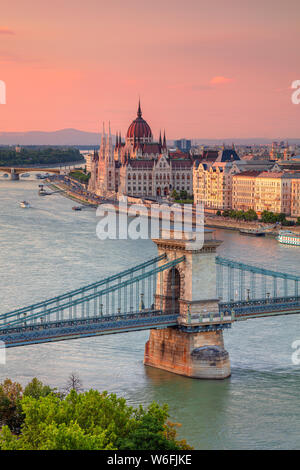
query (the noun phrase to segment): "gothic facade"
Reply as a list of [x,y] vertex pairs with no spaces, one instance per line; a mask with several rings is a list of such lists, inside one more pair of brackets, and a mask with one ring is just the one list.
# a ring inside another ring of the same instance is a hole
[[165,131],[162,139],[161,133],[157,142],[153,141],[153,136],[150,126],[143,118],[140,103],[139,104],[136,118],[130,125],[126,135],[125,142],[122,141],[121,134],[117,132],[115,145],[112,144],[110,125],[107,136],[103,125],[100,149],[98,153],[94,153],[91,166],[91,176],[88,188],[100,195],[110,197],[119,194],[138,197],[145,197],[154,198],[168,196],[174,189],[179,192],[184,190],[191,195],[193,191],[193,164],[192,159],[188,158],[177,159],[172,157],[168,152]]

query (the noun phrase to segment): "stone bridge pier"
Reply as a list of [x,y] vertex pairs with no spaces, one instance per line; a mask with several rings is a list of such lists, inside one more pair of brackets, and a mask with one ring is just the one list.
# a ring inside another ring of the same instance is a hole
[[[144,364],[189,377],[204,379],[224,379],[231,375],[229,353],[224,349],[223,332],[224,325],[204,320],[219,314],[219,309],[216,294],[216,266],[215,262],[216,250],[221,243],[213,238],[213,231],[205,230],[203,237],[193,232],[187,233],[171,232],[172,238],[164,238],[167,234],[162,231],[162,238],[153,240],[157,244],[159,255],[166,254],[168,261],[185,256],[185,260],[173,268],[158,275],[155,300],[155,308],[178,313],[178,326],[166,328],[150,330],[150,336],[145,347]],[[167,262],[162,259],[161,264]]]

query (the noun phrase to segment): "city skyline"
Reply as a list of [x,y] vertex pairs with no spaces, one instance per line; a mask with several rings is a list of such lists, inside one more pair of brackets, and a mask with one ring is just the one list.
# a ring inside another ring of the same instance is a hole
[[89,0],[84,5],[79,2],[52,2],[51,7],[32,0],[25,3],[17,0],[14,6],[7,4],[1,8],[0,47],[1,78],[7,85],[7,104],[0,107],[0,132],[54,131],[58,129],[73,128],[91,132],[99,132],[102,121],[112,121],[112,130],[126,132],[128,123],[135,115],[135,105],[140,95],[145,118],[151,123],[154,135],[158,135],[161,128],[165,128],[168,140],[183,137],[194,139],[261,138],[297,138],[300,106],[293,105],[291,83],[298,78],[298,19],[300,11],[300,4],[293,0],[286,2],[264,0],[241,3],[233,0],[210,5],[202,1],[190,1],[183,5],[177,1],[153,2],[149,5],[132,0],[126,5],[118,0],[105,4]]

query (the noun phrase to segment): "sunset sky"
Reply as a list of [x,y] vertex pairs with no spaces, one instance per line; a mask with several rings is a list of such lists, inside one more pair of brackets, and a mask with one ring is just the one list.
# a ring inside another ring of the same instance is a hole
[[166,128],[167,138],[236,138],[259,137],[276,138],[299,137],[300,106],[291,103],[291,83],[300,77],[300,4],[299,0],[116,0],[51,0],[16,0],[10,1],[1,2],[0,31],[0,80],[5,81],[7,88],[7,105],[0,105],[0,131],[55,130],[65,128],[75,128],[88,131],[99,131],[102,121],[111,121],[112,133],[120,129],[123,136],[136,113],[138,98],[140,94],[144,117],[150,125],[156,138],[160,128]]

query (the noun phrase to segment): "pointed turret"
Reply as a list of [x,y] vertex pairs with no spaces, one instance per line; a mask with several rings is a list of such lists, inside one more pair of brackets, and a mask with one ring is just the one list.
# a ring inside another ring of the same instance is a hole
[[160,147],[162,147],[162,142],[161,131],[160,129],[159,142]]
[[109,162],[111,163],[113,160],[113,156],[112,141],[110,124],[110,120],[109,123],[109,130],[108,135],[106,140],[105,155],[105,159]]
[[163,145],[163,149],[166,150],[167,148],[166,140],[165,129],[164,132]]
[[99,158],[102,159],[100,158],[104,159],[105,153],[106,141],[105,128],[104,121],[103,123],[102,131],[101,142],[99,152]]
[[140,103],[140,98],[139,101],[137,114],[138,118],[141,118],[142,116],[141,106]]

